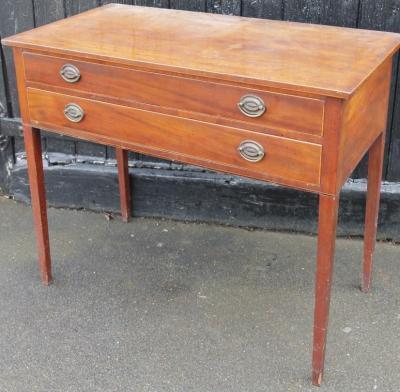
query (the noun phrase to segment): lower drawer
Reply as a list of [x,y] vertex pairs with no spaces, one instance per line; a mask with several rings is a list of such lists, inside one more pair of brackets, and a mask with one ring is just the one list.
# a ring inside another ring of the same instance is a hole
[[227,172],[253,178],[305,188],[310,186],[315,188],[319,186],[322,147],[320,145],[223,126],[102,102],[37,89],[27,88],[27,95],[30,117],[32,125],[93,141],[114,145],[122,145],[135,151]]

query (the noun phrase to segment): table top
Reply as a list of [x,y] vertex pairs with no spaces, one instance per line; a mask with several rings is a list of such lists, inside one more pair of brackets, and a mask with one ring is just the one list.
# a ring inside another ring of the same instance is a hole
[[344,98],[350,97],[375,69],[400,47],[400,34],[279,21],[267,20],[146,7],[111,4],[2,40],[5,45],[36,49],[93,59],[146,67],[152,69],[209,77],[232,81],[255,83],[260,85]]

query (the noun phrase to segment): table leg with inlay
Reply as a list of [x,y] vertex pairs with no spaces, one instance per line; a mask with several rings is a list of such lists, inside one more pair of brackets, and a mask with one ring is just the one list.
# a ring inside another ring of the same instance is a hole
[[324,363],[328,324],[332,277],[333,273],[334,256],[338,215],[339,196],[334,196],[320,195],[319,200],[319,216],[318,239],[315,294],[314,326],[312,376],[312,381],[314,385],[320,386],[322,381],[324,367]]
[[40,131],[39,129],[33,128],[25,124],[23,128],[28,167],[28,172],[30,184],[31,198],[35,227],[41,277],[42,283],[47,285],[51,283],[52,279],[50,247],[48,227],[46,195],[44,177]]
[[130,181],[129,177],[128,156],[128,151],[122,148],[116,147],[116,155],[118,170],[119,189],[120,195],[120,200],[121,216],[123,221],[127,223],[131,220],[131,200]]
[[361,287],[363,292],[370,292],[372,275],[373,255],[375,249],[377,228],[379,211],[380,193],[384,155],[385,137],[385,132],[383,132],[376,140],[370,148],[368,155],[368,185],[366,206],[365,219],[364,248],[363,273]]

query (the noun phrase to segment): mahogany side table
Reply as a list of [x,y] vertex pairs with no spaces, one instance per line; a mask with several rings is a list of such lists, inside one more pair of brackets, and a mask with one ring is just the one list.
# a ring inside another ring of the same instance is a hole
[[323,373],[340,188],[362,157],[368,152],[369,160],[362,290],[369,291],[371,283],[372,259],[376,237],[383,155],[393,55],[400,46],[400,35],[389,33],[149,8],[113,4],[95,9],[3,40],[4,45],[13,46],[25,141],[42,282],[48,284],[52,279],[43,167],[39,128],[116,147],[120,187],[121,210],[124,220],[128,221],[131,215],[127,154],[130,150],[317,193],[319,197],[319,217],[312,370],[312,383],[320,386]]

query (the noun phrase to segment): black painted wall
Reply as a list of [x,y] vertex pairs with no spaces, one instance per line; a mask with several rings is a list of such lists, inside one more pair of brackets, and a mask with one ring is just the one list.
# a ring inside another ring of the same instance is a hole
[[[159,7],[183,9],[201,12],[208,12],[230,14],[252,17],[277,19],[342,26],[400,32],[400,0],[121,0],[117,1],[103,0],[0,0],[0,38],[38,26],[111,2]],[[78,183],[91,184],[90,176],[95,176],[98,185],[102,176],[106,178],[109,168],[115,164],[113,148],[75,140],[71,138],[44,134],[43,141],[45,156],[49,168],[56,166],[61,173],[64,169],[63,177],[49,175],[49,187],[60,189],[59,193],[52,192],[51,203],[58,205],[75,207],[110,208],[101,195],[101,189],[91,188],[93,202],[86,202],[85,187],[78,187]],[[29,193],[25,186],[20,186],[25,175],[24,166],[23,141],[20,132],[18,100],[11,51],[2,47],[0,59],[0,193],[13,195],[20,199],[26,199]],[[388,132],[383,179],[392,182],[400,182],[400,118],[399,57],[396,56],[393,66],[393,77],[388,126]],[[131,153],[131,166],[148,168],[150,173],[146,180],[151,182],[152,174],[155,182],[167,172],[173,177],[177,173],[185,174],[178,181],[192,183],[202,172],[197,169],[133,153]],[[74,174],[75,196],[66,199],[60,187],[60,182],[68,182],[72,171]],[[353,174],[353,178],[364,178],[366,174],[365,159],[360,164]],[[217,177],[210,173],[211,178],[229,188],[229,182],[235,183],[235,178],[226,182],[226,176]],[[180,217],[172,202],[169,213],[164,211],[163,216]],[[240,192],[245,192],[247,186],[250,195],[255,183],[244,181]],[[199,188],[196,194],[192,193],[186,196],[192,197],[191,203],[202,196]],[[390,191],[390,200],[400,200],[400,194]],[[298,204],[304,206],[304,196],[298,193]],[[169,192],[175,192],[175,181],[171,180]],[[280,214],[295,214],[295,210],[290,208]],[[194,212],[187,211],[187,217],[200,215]],[[148,198],[156,204],[154,191]],[[158,206],[154,205],[155,215],[160,215]],[[362,208],[354,207],[357,214],[362,214]],[[313,216],[305,214],[303,218],[313,220]],[[248,219],[243,215],[243,224],[248,224]],[[397,217],[397,204],[387,208],[394,208]],[[151,215],[149,207],[150,200],[145,213]],[[204,219],[208,221],[209,215],[204,212]],[[164,188],[163,192],[168,192],[168,188]],[[395,185],[391,190],[399,188]],[[135,192],[143,192],[140,188]],[[255,215],[253,221],[259,219]]]

